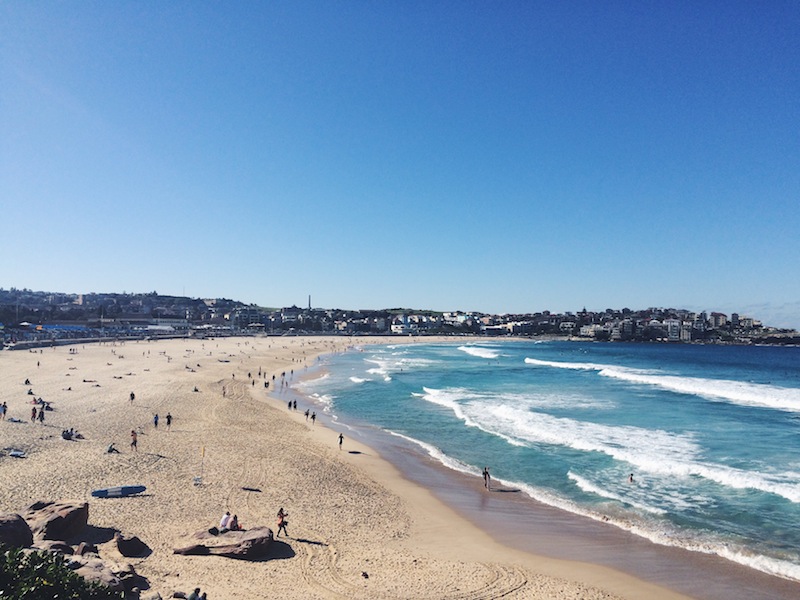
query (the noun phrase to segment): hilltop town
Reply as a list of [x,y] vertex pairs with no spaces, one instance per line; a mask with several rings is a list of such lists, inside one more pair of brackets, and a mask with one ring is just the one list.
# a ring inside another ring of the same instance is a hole
[[100,293],[74,294],[0,288],[0,325],[4,346],[97,338],[201,336],[264,334],[421,335],[549,336],[604,341],[638,341],[724,343],[800,343],[797,331],[772,328],[749,316],[667,308],[629,309],[557,313],[545,312],[497,315],[462,311],[445,312],[397,308],[377,310],[313,309],[309,298],[308,307],[267,308],[223,298],[205,299],[147,293]]

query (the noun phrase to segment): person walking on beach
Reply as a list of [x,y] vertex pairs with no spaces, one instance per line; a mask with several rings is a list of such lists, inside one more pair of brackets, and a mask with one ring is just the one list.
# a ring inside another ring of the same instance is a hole
[[136,452],[138,452],[138,436],[135,430],[131,430],[131,441],[130,445],[132,450]]
[[312,412],[311,416],[312,424],[315,424],[316,417],[316,413],[314,412]]
[[340,433],[338,437],[338,441],[339,449],[340,451],[342,448],[343,441],[344,437],[342,433]]
[[38,411],[38,421],[43,424],[45,419],[44,411],[44,407],[40,407]]
[[275,537],[279,537],[281,531],[283,531],[285,536],[288,537],[288,533],[286,527],[289,524],[285,517],[288,517],[288,513],[284,512],[284,510],[281,506],[277,514],[277,519],[278,531]]
[[32,407],[31,412],[31,422],[34,423],[35,423],[37,414],[37,411],[36,407]]
[[154,427],[157,429],[158,427],[159,417],[160,416],[156,413],[153,418]]
[[171,428],[172,417],[171,413],[168,412],[166,416],[167,430],[169,431]]
[[8,403],[4,402],[3,403],[0,407],[0,419],[5,420],[7,411],[7,404]]
[[130,396],[130,403],[132,404],[135,398],[135,393],[133,392],[131,392],[129,398]]
[[491,482],[491,477],[490,475],[488,466],[486,466],[483,471],[483,476],[486,490],[490,490]]

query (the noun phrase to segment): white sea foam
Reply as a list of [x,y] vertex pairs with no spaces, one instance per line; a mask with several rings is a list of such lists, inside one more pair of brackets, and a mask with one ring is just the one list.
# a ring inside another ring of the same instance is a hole
[[598,371],[608,367],[608,365],[604,365],[593,363],[565,362],[549,361],[526,357],[524,362],[528,364],[557,368],[577,370],[596,370]]
[[484,405],[479,408],[491,423],[490,428],[500,430],[506,435],[528,444],[548,444],[568,447],[587,452],[600,452],[643,469],[656,470],[667,460],[671,462],[688,462],[698,455],[700,449],[692,435],[671,433],[666,431],[629,426],[615,426],[583,421],[520,409],[509,405]]
[[325,385],[329,382],[326,381],[330,378],[330,373],[326,372],[315,378],[300,380],[294,383],[293,383],[292,387],[302,390],[308,390],[313,389],[316,387]]
[[568,478],[575,482],[578,487],[584,491],[605,498],[629,505],[642,511],[654,514],[665,514],[668,512],[661,508],[649,505],[633,498],[630,495],[624,496],[612,490],[592,482],[570,471],[567,474]]
[[506,435],[500,431],[487,429],[481,420],[472,418],[465,410],[465,406],[460,402],[478,399],[483,396],[462,388],[449,388],[444,390],[440,390],[428,388],[423,388],[425,393],[421,397],[430,402],[451,409],[457,418],[461,420],[468,426],[477,428],[502,438],[506,440],[509,444],[519,446],[525,445],[525,443]]
[[571,447],[583,451],[601,452],[646,472],[674,477],[688,477],[697,476],[734,489],[753,489],[780,496],[794,503],[800,502],[800,474],[790,471],[767,473],[748,471],[700,460],[701,449],[691,435],[627,426],[612,426],[580,421],[503,406],[482,406],[481,411],[494,416],[495,422],[482,424],[482,430],[498,431],[502,436],[531,444],[544,443]]
[[[769,574],[800,581],[800,565],[789,561],[768,557],[754,553],[716,538],[704,532],[685,530],[678,530],[659,517],[662,513],[645,506],[636,506],[652,517],[632,515],[612,518],[577,504],[573,501],[548,491],[524,483],[493,477],[496,482],[508,488],[519,489],[528,496],[542,503],[576,514],[603,521],[660,545],[684,548],[691,551],[717,555],[732,561]],[[420,447],[432,458],[449,469],[478,477],[480,473],[479,469],[449,456],[435,446],[393,431],[386,431],[391,435],[401,438]],[[594,492],[594,486],[584,479],[580,485]],[[577,483],[579,478],[570,472],[568,476]],[[622,498],[618,500],[632,505],[629,500]],[[600,490],[600,496],[611,496]]]
[[426,368],[435,365],[436,361],[430,359],[420,358],[411,358],[403,356],[381,355],[374,355],[369,358],[364,359],[366,362],[375,366],[368,369],[366,373],[378,375],[388,381],[392,373]]
[[777,495],[796,503],[800,501],[800,474],[789,472],[769,474],[744,470],[700,460],[701,450],[693,435],[629,426],[607,425],[555,416],[488,400],[484,396],[463,388],[450,388],[442,390],[424,388],[424,393],[418,396],[430,402],[450,409],[456,417],[470,427],[475,427],[498,437],[515,446],[531,446],[545,444],[572,448],[585,452],[601,452],[640,471],[666,476],[686,478],[696,476],[733,489],[753,489]]
[[466,345],[458,347],[458,350],[479,358],[490,359],[498,358],[500,352],[489,348],[479,346]]
[[743,470],[716,464],[694,463],[689,463],[682,465],[672,465],[671,470],[675,475],[699,476],[724,486],[736,489],[752,489],[780,496],[794,503],[800,503],[800,474],[788,472],[769,474]]
[[476,476],[480,475],[480,471],[474,467],[447,455],[435,446],[411,437],[389,430],[384,430],[391,435],[401,438],[422,448],[429,456],[443,465],[453,470]]
[[352,382],[358,384],[364,383],[372,380],[368,378],[361,378],[354,376],[352,376],[348,379]]
[[744,406],[764,407],[791,412],[800,412],[800,389],[786,388],[764,384],[758,384],[735,381],[665,375],[655,375],[619,369],[606,369],[599,371],[601,375],[634,383],[651,385],[680,393],[690,394],[713,400],[721,400]]
[[800,412],[800,389],[728,380],[678,376],[638,369],[593,363],[547,361],[531,358],[525,358],[525,362],[532,365],[575,370],[594,370],[601,376],[636,384],[653,386],[670,391],[697,396],[716,401],[720,400],[743,406],[765,407],[792,412]]

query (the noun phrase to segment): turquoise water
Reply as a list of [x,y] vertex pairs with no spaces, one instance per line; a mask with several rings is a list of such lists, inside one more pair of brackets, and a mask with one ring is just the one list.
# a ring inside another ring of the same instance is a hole
[[448,467],[479,477],[484,465],[490,465],[493,479],[520,489],[541,502],[610,523],[658,543],[714,554],[775,575],[800,581],[800,348],[489,341],[482,343],[367,346],[324,358],[324,374],[296,386],[334,418],[346,423],[371,425],[403,438]]

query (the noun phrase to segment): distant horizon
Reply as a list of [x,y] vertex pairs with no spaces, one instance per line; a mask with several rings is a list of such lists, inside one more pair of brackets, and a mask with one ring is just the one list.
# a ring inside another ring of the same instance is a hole
[[501,314],[631,306],[670,306],[750,315],[782,327],[800,328],[800,102],[800,9],[795,1],[777,0],[767,3],[621,4],[465,1],[377,3],[287,1],[219,3],[64,2],[0,2],[0,195],[6,227],[0,242],[0,279],[35,288],[155,289],[190,297],[216,297],[221,291],[256,304],[303,305],[309,292],[324,306],[411,306]]
[[[518,314],[522,315],[548,312],[552,314],[579,314],[584,308],[591,313],[602,313],[609,309],[615,311],[628,310],[639,312],[651,309],[674,310],[683,310],[696,313],[705,313],[719,312],[729,317],[734,313],[742,317],[752,318],[761,322],[764,326],[782,329],[792,329],[800,331],[800,326],[777,324],[757,313],[733,309],[727,312],[715,307],[697,309],[680,305],[671,306],[663,305],[652,305],[645,307],[637,307],[626,305],[617,307],[607,306],[601,309],[594,309],[582,306],[577,309],[555,310],[545,308],[533,310],[496,312],[475,309],[451,308],[441,309],[419,306],[386,305],[381,307],[347,306],[314,306],[312,294],[312,309],[328,310],[359,311],[407,310],[416,311],[475,313],[500,316]],[[227,295],[205,296],[193,296],[184,294],[164,293],[154,289],[146,292],[126,291],[94,291],[74,292],[49,289],[35,289],[27,287],[9,286],[0,286],[0,290],[8,290],[26,291],[39,294],[85,295],[91,294],[144,295],[155,293],[159,296],[186,298],[194,300],[212,300],[223,299],[264,308],[270,308],[278,310],[292,306],[303,309],[308,308],[308,297],[303,305],[296,302],[282,304],[249,302]]]

